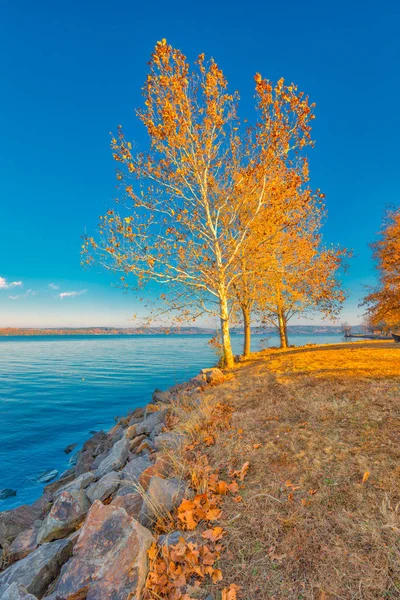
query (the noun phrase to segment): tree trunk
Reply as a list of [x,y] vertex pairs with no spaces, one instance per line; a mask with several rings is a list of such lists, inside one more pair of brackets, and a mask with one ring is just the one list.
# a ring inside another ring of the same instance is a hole
[[288,347],[288,343],[287,330],[286,321],[283,312],[281,308],[278,308],[278,317],[279,331],[281,344],[281,348],[286,348]]
[[225,291],[223,290],[220,294],[221,327],[221,333],[223,353],[224,367],[227,368],[233,368],[234,364],[234,360],[231,345],[230,333],[229,328],[229,317],[228,304]]
[[251,346],[251,328],[250,330],[251,319],[250,310],[248,306],[242,306],[242,310],[244,325],[244,337],[243,356],[247,358],[250,354]]

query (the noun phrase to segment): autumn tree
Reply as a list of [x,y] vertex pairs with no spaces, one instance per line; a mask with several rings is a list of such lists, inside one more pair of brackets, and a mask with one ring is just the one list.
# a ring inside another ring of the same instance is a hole
[[340,271],[345,265],[345,258],[351,254],[342,248],[327,248],[323,246],[320,230],[324,209],[321,196],[310,195],[309,200],[314,209],[298,220],[296,228],[281,231],[268,261],[269,277],[264,279],[258,287],[257,307],[263,322],[274,325],[279,332],[282,349],[288,347],[287,324],[294,315],[303,315],[307,313],[318,312],[332,318],[338,315],[345,296],[339,277]]
[[310,126],[313,115],[308,99],[293,86],[286,86],[282,78],[274,85],[257,73],[255,92],[258,119],[251,127],[242,125],[237,115],[238,95],[229,93],[226,78],[213,59],[206,61],[202,54],[191,67],[183,54],[163,40],[157,43],[150,62],[150,71],[144,87],[144,108],[136,114],[147,130],[150,142],[148,151],[137,153],[135,145],[126,140],[121,126],[111,143],[113,155],[119,166],[117,176],[121,192],[117,209],[110,210],[100,219],[99,236],[86,238],[84,246],[84,261],[86,265],[96,258],[105,267],[119,273],[126,286],[128,276],[133,275],[142,287],[152,281],[164,287],[164,296],[173,308],[196,317],[205,312],[219,317],[225,365],[231,367],[233,363],[229,329],[229,320],[234,298],[233,287],[241,269],[239,258],[252,232],[252,227],[270,201],[269,183],[281,162],[298,161],[305,147],[311,143]]
[[374,258],[377,262],[377,266],[379,274],[379,282],[377,287],[364,299],[364,305],[367,305],[367,316],[370,323],[375,326],[384,324],[386,330],[397,329],[400,325],[400,209],[388,213],[380,233],[380,239],[372,245]]
[[[264,208],[258,219],[253,222],[252,231],[240,256],[240,268],[234,287],[237,307],[241,313],[244,327],[244,337],[243,356],[249,356],[251,344],[251,322],[253,309],[265,302],[265,298],[271,296],[274,282],[296,268],[302,248],[296,246],[296,242],[303,247],[306,229],[309,238],[316,230],[316,223],[319,223],[323,208],[323,196],[318,189],[314,194],[307,185],[309,178],[307,160],[303,158],[300,162],[287,164],[283,160],[267,184],[270,201]],[[311,223],[315,223],[312,230]],[[281,260],[276,259],[280,256]]]

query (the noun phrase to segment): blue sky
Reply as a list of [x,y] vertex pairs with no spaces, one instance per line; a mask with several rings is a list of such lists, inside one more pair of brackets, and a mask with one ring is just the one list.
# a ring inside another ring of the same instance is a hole
[[146,74],[147,62],[156,41],[165,37],[193,60],[201,51],[215,58],[227,75],[231,88],[241,91],[241,116],[253,109],[253,76],[257,71],[272,79],[283,77],[298,84],[317,105],[314,125],[315,149],[310,151],[312,185],[325,192],[329,214],[324,233],[326,241],[353,248],[355,255],[344,284],[352,292],[342,317],[356,323],[361,312],[357,305],[365,284],[374,283],[374,270],[367,242],[373,241],[387,205],[399,205],[400,189],[398,146],[400,123],[397,115],[400,93],[400,7],[396,1],[310,2],[261,2],[209,1],[200,3],[176,2],[93,1],[37,2],[2,0],[0,8],[0,49],[2,60],[0,107],[1,144],[0,177],[0,326],[20,326],[129,325],[128,319],[137,309],[135,298],[112,287],[112,277],[98,268],[82,271],[79,253],[84,230],[93,231],[99,215],[110,205],[115,189],[114,166],[109,147],[109,134],[121,122],[129,136],[143,145],[147,140],[132,111],[141,104],[141,88]]

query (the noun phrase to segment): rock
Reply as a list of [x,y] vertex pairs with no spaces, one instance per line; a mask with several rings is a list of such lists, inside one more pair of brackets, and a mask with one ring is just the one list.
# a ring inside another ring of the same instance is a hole
[[160,459],[152,464],[142,472],[139,478],[139,482],[140,486],[143,490],[147,490],[149,486],[150,481],[153,476],[158,476],[163,477],[166,473],[168,469],[168,463],[164,460]]
[[129,441],[124,438],[115,443],[107,455],[102,461],[99,466],[96,472],[97,479],[100,478],[111,471],[120,469],[124,466],[126,462],[128,457],[129,447]]
[[37,600],[36,596],[31,595],[24,585],[15,582],[8,586],[5,592],[1,595],[1,600]]
[[130,446],[130,452],[133,452],[147,437],[145,434],[143,434],[136,437],[131,441]]
[[46,511],[48,510],[50,497],[46,494],[44,494],[33,505],[23,505],[9,511],[0,512],[0,547],[7,548],[9,543],[16,538],[18,534],[27,529],[32,527],[35,521],[42,518]]
[[136,458],[129,462],[127,464],[124,468],[121,473],[123,480],[127,480],[133,483],[137,483],[141,474],[149,467],[153,464],[152,463],[147,456],[145,456]]
[[143,434],[150,434],[155,427],[159,424],[164,422],[168,409],[164,409],[153,413],[146,417],[142,422],[137,425],[137,431],[136,429],[138,435]]
[[125,438],[128,440],[133,440],[137,435],[136,431],[137,427],[137,424],[135,424],[128,427],[125,433]]
[[164,430],[165,428],[165,424],[163,423],[159,423],[159,424],[155,426],[150,435],[150,439],[153,441],[156,436],[161,434]]
[[158,537],[157,542],[158,546],[172,546],[177,544],[182,538],[186,541],[190,541],[190,537],[192,537],[194,541],[194,536],[190,536],[190,532],[178,531],[178,530],[172,532],[168,534],[163,534]]
[[105,475],[98,481],[89,486],[89,487],[86,491],[87,496],[92,504],[96,500],[100,500],[102,501],[109,497],[118,487],[120,484],[121,474],[115,471],[111,471]]
[[4,500],[10,497],[12,497],[16,496],[17,493],[16,490],[14,490],[9,488],[5,488],[0,490],[0,500]]
[[167,391],[162,391],[157,389],[153,392],[152,399],[153,402],[170,403],[172,399],[172,395],[171,393]]
[[54,494],[60,489],[64,487],[75,480],[75,476],[74,471],[73,473],[65,476],[51,483],[44,487],[44,491],[49,494],[53,495]]
[[57,599],[87,598],[91,600],[139,600],[147,574],[147,551],[153,541],[151,533],[126,513],[125,509],[111,505],[105,506],[97,499],[91,507],[74,549],[74,556],[64,567],[55,591]]
[[64,452],[65,454],[69,454],[76,448],[77,444],[78,443],[73,443],[71,444],[70,444],[64,448]]
[[58,474],[58,470],[53,469],[55,470],[49,470],[44,472],[37,478],[37,482],[40,483],[46,483],[56,478]]
[[153,443],[156,450],[170,449],[175,450],[179,448],[184,444],[185,438],[183,434],[172,432],[165,432],[155,437]]
[[112,500],[111,505],[119,507],[125,509],[129,516],[138,519],[142,508],[143,501],[142,496],[138,493],[129,493],[129,494],[118,496]]
[[93,462],[97,456],[108,450],[112,444],[111,438],[103,431],[99,431],[86,441],[79,453],[75,469],[76,474],[79,475],[90,470]]
[[86,472],[75,478],[69,483],[58,490],[55,495],[56,497],[65,491],[72,493],[81,489],[85,489],[92,483],[96,480],[95,475],[91,472]]
[[13,564],[0,574],[0,596],[14,583],[18,583],[25,586],[28,592],[40,598],[42,598],[49,586],[59,574],[62,565],[69,559],[72,554],[73,544],[71,540],[59,540],[52,543],[44,544],[23,559]]
[[140,407],[138,407],[131,413],[129,421],[129,425],[135,424],[136,423],[143,419],[145,412],[144,408]]
[[154,448],[151,442],[147,439],[146,439],[135,449],[135,453],[136,455],[145,454],[147,455],[153,452]]
[[197,386],[203,387],[201,386],[206,386],[208,382],[207,380],[207,376],[204,374],[200,374],[190,379],[191,380],[189,381]]
[[40,544],[65,537],[75,530],[81,522],[89,509],[90,505],[84,490],[77,490],[72,493],[65,491],[60,494],[56,500],[38,532],[37,541]]
[[202,369],[200,373],[205,375],[208,383],[222,383],[225,379],[224,373],[218,368],[209,368],[205,369]]
[[77,464],[82,452],[80,449],[79,451],[72,455],[69,460],[68,462],[72,467],[76,467]]
[[112,440],[113,444],[124,436],[124,429],[121,425],[117,424],[116,426],[111,429],[108,433]]
[[37,536],[37,529],[33,527],[20,533],[14,540],[9,547],[7,551],[7,557],[10,562],[14,562],[23,558],[29,554],[36,549],[38,545],[36,540]]
[[186,487],[184,483],[177,479],[165,479],[155,476],[150,479],[147,495],[144,499],[143,505],[139,520],[147,526],[158,516],[167,515],[176,507],[181,503],[186,491]]

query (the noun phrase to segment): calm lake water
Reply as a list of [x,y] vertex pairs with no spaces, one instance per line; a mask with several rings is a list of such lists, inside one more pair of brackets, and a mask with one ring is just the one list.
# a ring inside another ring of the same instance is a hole
[[[68,444],[77,443],[77,451],[93,430],[108,429],[114,425],[115,418],[149,402],[154,388],[164,389],[176,383],[180,383],[197,374],[201,368],[212,366],[217,361],[214,352],[208,345],[208,336],[199,335],[131,336],[44,336],[0,338],[0,489],[9,488],[17,490],[17,496],[0,501],[0,511],[36,500],[42,493],[43,485],[37,482],[38,476],[50,469],[56,469],[61,473],[70,467],[69,457],[63,451]],[[344,341],[341,336],[332,335],[291,336],[290,343],[297,345],[308,343],[335,343]],[[253,350],[257,352],[261,347],[278,345],[277,336],[253,336]],[[241,353],[242,337],[235,334],[232,338],[234,353]]]

